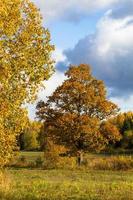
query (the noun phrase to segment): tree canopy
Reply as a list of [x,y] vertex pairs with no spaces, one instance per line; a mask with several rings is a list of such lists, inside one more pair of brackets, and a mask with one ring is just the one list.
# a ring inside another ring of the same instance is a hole
[[15,141],[16,135],[23,126],[24,122],[25,115],[22,106],[23,103],[31,101],[35,99],[37,92],[41,85],[43,80],[48,79],[53,72],[53,62],[51,59],[51,53],[54,48],[50,43],[50,34],[48,30],[43,27],[42,22],[42,18],[39,11],[33,3],[28,0],[0,0],[0,143],[0,165],[5,164],[9,159],[13,152]]
[[[119,139],[119,132],[115,133],[111,131],[109,138],[107,135],[106,128],[104,128],[104,132],[101,132],[100,126],[102,121],[109,118],[117,113],[118,109],[116,105],[107,99],[106,94],[106,89],[104,84],[102,80],[97,80],[91,73],[90,65],[82,64],[78,66],[71,66],[66,73],[67,79],[63,83],[63,84],[56,89],[53,94],[49,97],[47,102],[40,101],[37,106],[37,116],[42,120],[43,120],[45,125],[44,128],[45,129],[44,134],[46,134],[53,139],[56,143],[65,145],[65,146],[71,148],[69,149],[79,155],[81,151],[95,150],[100,150],[105,147],[109,140],[115,141],[115,140]],[[116,129],[113,130],[117,131]]]

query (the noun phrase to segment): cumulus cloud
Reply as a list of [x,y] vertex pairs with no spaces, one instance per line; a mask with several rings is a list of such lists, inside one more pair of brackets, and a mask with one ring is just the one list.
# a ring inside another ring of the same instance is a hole
[[133,13],[133,0],[121,0],[121,1],[118,5],[117,3],[117,7],[114,7],[112,13],[112,17],[115,18],[122,18],[128,15],[129,16],[131,16]]
[[52,55],[52,57],[55,62],[55,63],[64,62],[65,58],[66,59],[65,55],[64,55],[62,50],[58,48],[56,48]]
[[[44,99],[51,94],[58,85],[61,84],[64,79],[63,70],[65,70],[69,63],[74,64],[87,63],[91,65],[92,67],[93,74],[99,78],[104,80],[106,84],[109,89],[109,95],[112,101],[116,102],[121,107],[123,111],[125,111],[133,109],[132,105],[133,99],[133,0],[76,0],[71,0],[67,1],[63,0],[33,0],[40,9],[43,15],[45,22],[50,22],[56,20],[66,20],[72,22],[78,22],[84,17],[91,14],[93,12],[99,11],[104,9],[108,10],[104,15],[99,21],[97,25],[96,31],[93,35],[89,35],[78,41],[74,48],[65,50],[63,55],[61,50],[57,49],[54,55],[56,59],[58,72],[45,84],[47,89],[39,93],[39,99],[43,98]],[[34,112],[35,106],[32,106],[30,110],[32,116]]]
[[113,10],[109,10],[99,22],[95,34],[89,35],[78,42],[74,48],[64,51],[64,53],[67,58],[67,62],[72,64],[87,63],[92,65],[94,75],[95,75],[99,78],[104,80],[108,87],[112,88],[112,92],[111,95],[119,96],[120,95],[124,96],[132,93],[133,89],[133,15],[128,15],[122,18],[118,18],[112,17]]
[[41,11],[46,22],[52,21],[56,19],[61,19],[75,22],[80,21],[80,20],[83,16],[88,15],[93,12],[97,10],[103,9],[108,7],[118,2],[120,2],[120,0],[80,0],[68,0],[70,1],[62,0],[32,0],[41,10]]
[[43,99],[41,100],[47,100],[47,96],[50,96],[58,86],[62,84],[62,83],[65,79],[66,78],[64,74],[65,73],[59,72],[61,71],[56,71],[54,75],[47,81],[45,83],[45,89],[39,91],[38,98],[39,100]]
[[121,97],[120,98],[114,97],[111,98],[111,102],[112,101],[118,105],[121,109],[123,112],[132,111],[133,111],[133,96],[132,94],[129,98],[125,98]]
[[47,97],[51,95],[58,86],[62,84],[62,83],[65,79],[66,78],[63,72],[57,71],[56,71],[52,77],[47,81],[46,81],[44,85],[45,85],[45,89],[40,90],[38,94],[38,97],[37,102],[36,102],[33,104],[28,104],[27,106],[29,113],[30,120],[31,119],[33,119],[37,116],[35,115],[36,109],[36,105],[38,101],[42,100],[47,101]]

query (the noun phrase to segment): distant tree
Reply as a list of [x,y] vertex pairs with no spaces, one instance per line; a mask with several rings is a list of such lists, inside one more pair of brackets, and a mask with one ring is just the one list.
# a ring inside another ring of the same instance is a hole
[[37,115],[39,119],[44,121],[44,131],[45,136],[51,137],[55,143],[64,145],[65,146],[78,157],[78,163],[81,164],[83,160],[83,153],[90,150],[95,150],[99,151],[104,148],[109,140],[115,140],[119,139],[119,135],[111,131],[110,133],[110,137],[100,131],[100,127],[101,121],[107,119],[117,113],[118,109],[116,105],[108,100],[107,101],[106,94],[106,90],[103,81],[97,79],[92,76],[91,71],[89,65],[82,64],[78,66],[70,66],[69,70],[66,73],[67,78],[62,85],[58,87],[55,91],[48,99],[46,103],[42,101],[38,103],[37,108]]
[[112,123],[112,125],[115,125],[118,129],[121,135],[122,136],[120,141],[115,143],[114,148],[118,149],[116,148],[120,147],[118,148],[129,149],[133,149],[133,112],[128,112],[126,113],[122,113],[118,115],[117,116],[110,119],[109,118],[109,123]]
[[29,0],[0,0],[0,166],[6,164],[10,159],[13,154],[16,143],[16,135],[18,135],[24,126],[25,116],[25,112],[22,108],[22,105],[26,102],[33,101],[36,97],[37,92],[41,85],[43,80],[45,80],[49,78],[53,71],[53,64],[51,58],[51,53],[54,48],[50,43],[50,34],[48,30],[43,28],[42,23],[42,18],[39,11],[33,3]]
[[120,146],[124,149],[132,149],[133,151],[133,129],[129,129],[131,130],[125,130],[122,136],[123,136],[120,142]]
[[44,133],[45,131],[44,127],[44,123],[40,123],[43,125],[40,127],[40,130],[38,136],[38,140],[41,152],[42,151],[43,151],[47,150],[49,143],[50,142],[46,139],[48,139]]
[[34,150],[39,150],[40,148],[39,139],[39,135],[42,124],[40,122],[34,121],[32,122],[30,122],[28,127],[24,130],[22,137],[22,139],[21,144],[23,141],[23,150],[29,150],[27,151],[31,150],[29,151]]

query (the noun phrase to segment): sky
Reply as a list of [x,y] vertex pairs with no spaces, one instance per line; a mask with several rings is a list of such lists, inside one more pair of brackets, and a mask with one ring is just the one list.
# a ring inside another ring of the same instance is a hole
[[[61,84],[65,78],[64,73],[70,64],[77,64],[84,63],[89,64],[92,68],[93,75],[99,79],[104,80],[107,88],[109,99],[118,104],[122,112],[130,110],[133,110],[133,0],[62,0],[32,0],[40,10],[43,16],[43,23],[44,27],[48,28],[51,34],[51,43],[55,45],[56,49],[53,55],[56,62],[56,71],[55,73],[46,84],[46,89],[39,92],[38,99],[42,99],[46,100],[46,96],[48,96],[55,90],[57,86]],[[33,118],[35,110],[35,106],[31,105],[29,107],[31,119]]]

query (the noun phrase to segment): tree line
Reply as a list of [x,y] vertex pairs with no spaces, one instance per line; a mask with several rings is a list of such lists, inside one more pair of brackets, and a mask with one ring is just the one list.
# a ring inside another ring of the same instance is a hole
[[[133,112],[129,112],[125,113],[121,113],[114,117],[113,117],[105,122],[102,123],[101,126],[104,124],[104,132],[105,130],[107,135],[110,132],[115,132],[115,131],[119,132],[120,136],[120,140],[113,143],[110,141],[104,150],[104,152],[120,152],[118,151],[125,152],[125,153],[129,151],[129,152],[133,151]],[[25,151],[43,151],[45,150],[46,142],[45,143],[46,139],[47,136],[45,132],[44,125],[42,122],[36,121],[29,121],[27,126],[22,131],[17,139],[17,144],[20,150]],[[106,130],[105,128],[106,126]]]

